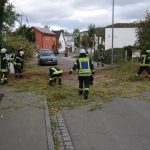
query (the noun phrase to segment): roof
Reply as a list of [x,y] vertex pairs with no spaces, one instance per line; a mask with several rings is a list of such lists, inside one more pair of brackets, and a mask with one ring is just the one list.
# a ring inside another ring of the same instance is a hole
[[55,35],[57,35],[52,31],[51,31],[47,28],[48,29],[39,27],[32,27],[34,28],[42,33],[46,34]]

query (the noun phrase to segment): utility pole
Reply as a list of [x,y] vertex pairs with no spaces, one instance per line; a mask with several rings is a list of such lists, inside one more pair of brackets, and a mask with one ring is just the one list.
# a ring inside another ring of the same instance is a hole
[[111,63],[113,66],[114,60],[114,0],[112,0],[112,56]]

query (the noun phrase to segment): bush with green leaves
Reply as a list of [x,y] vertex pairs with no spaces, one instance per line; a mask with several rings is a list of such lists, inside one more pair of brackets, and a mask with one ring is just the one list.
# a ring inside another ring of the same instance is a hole
[[[113,51],[113,55],[114,63],[117,64],[125,60],[125,50],[121,48],[114,48]],[[104,63],[109,64],[111,63],[112,55],[112,49],[108,49],[110,50],[106,50],[104,54]]]
[[21,47],[23,48],[25,55],[25,57],[26,59],[32,57],[33,55],[33,54],[37,48],[35,44],[32,42],[30,42],[26,39],[20,36],[9,36],[8,41],[8,49],[9,53],[14,53]]

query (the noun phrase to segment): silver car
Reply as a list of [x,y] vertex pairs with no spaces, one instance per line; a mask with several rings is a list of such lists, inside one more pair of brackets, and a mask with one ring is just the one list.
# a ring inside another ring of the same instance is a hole
[[58,62],[57,61],[56,57],[55,57],[53,52],[49,50],[41,50],[38,55],[38,64],[41,65],[57,65]]

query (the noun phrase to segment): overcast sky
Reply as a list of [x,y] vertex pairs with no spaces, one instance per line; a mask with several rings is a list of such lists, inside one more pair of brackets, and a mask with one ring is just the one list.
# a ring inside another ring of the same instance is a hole
[[[35,26],[44,27],[42,26],[47,25],[52,29],[57,30],[62,29],[70,31],[74,30],[76,28],[83,30],[88,28],[89,24],[95,24],[96,27],[103,27],[111,24],[112,20],[112,2],[113,0],[9,0],[14,5],[17,12],[23,14],[27,17],[29,26]],[[127,22],[128,23],[136,21],[143,20],[145,17],[146,10],[150,12],[150,0],[115,0],[115,13],[114,18],[115,16],[114,22],[117,23]],[[23,23],[24,23],[28,24],[25,22],[25,17],[23,17]]]

